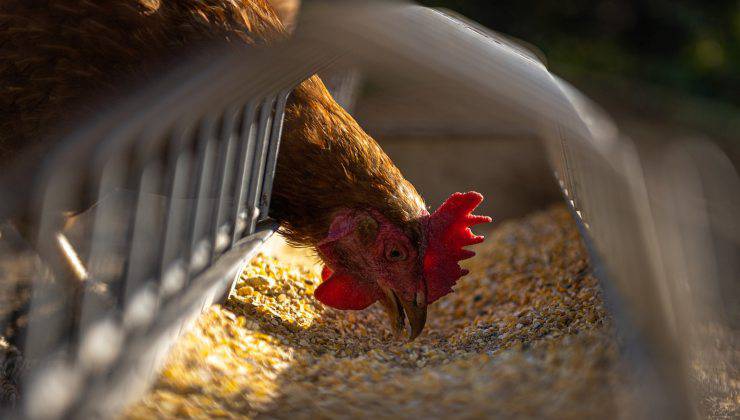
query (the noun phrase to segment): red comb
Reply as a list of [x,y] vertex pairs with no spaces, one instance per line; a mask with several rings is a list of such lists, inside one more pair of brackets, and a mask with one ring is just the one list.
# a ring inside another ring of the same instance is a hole
[[462,269],[457,261],[470,258],[476,254],[472,251],[462,248],[466,246],[481,243],[485,237],[473,235],[470,226],[493,221],[490,217],[470,214],[483,201],[483,196],[477,192],[453,193],[434,213],[429,216],[427,224],[427,245],[423,261],[423,268],[427,289],[427,303],[430,303],[451,292],[453,286],[459,278],[467,274],[468,270]]

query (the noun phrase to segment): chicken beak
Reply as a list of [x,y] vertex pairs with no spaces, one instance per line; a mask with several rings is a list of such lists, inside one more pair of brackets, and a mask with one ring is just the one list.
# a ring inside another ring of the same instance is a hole
[[427,307],[425,299],[421,293],[417,293],[416,298],[412,301],[408,301],[398,298],[404,310],[410,326],[409,340],[414,340],[419,335],[420,335],[425,326],[427,311]]
[[403,334],[406,318],[408,319],[410,330],[408,336],[410,341],[414,340],[423,330],[426,320],[427,308],[426,299],[423,293],[417,293],[415,299],[411,301],[406,300],[400,297],[392,290],[381,287],[385,296],[381,302],[388,315],[394,335],[400,338]]

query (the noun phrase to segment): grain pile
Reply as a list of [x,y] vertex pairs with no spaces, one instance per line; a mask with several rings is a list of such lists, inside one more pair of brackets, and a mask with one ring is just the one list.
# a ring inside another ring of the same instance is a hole
[[286,265],[271,257],[259,256],[245,272],[225,307],[214,307],[201,317],[194,329],[179,342],[152,392],[128,412],[130,418],[235,416],[289,418],[366,417],[400,417],[470,418],[499,416],[576,417],[617,416],[619,402],[616,347],[595,278],[591,274],[586,255],[573,221],[565,208],[557,207],[514,222],[500,224],[477,250],[478,256],[467,265],[472,273],[459,282],[454,293],[431,305],[426,330],[414,343],[398,342],[391,337],[385,315],[379,306],[360,312],[337,311],[322,306],[311,297],[319,281],[318,270]]

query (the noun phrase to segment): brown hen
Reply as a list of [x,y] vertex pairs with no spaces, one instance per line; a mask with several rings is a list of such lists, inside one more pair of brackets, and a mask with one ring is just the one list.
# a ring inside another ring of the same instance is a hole
[[[412,338],[419,334],[424,326],[427,304],[450,292],[456,280],[466,273],[457,262],[472,255],[461,247],[483,240],[471,234],[468,226],[491,220],[469,214],[483,199],[478,193],[454,194],[435,214],[429,215],[421,197],[376,143],[332,98],[316,75],[298,86],[291,94],[286,111],[270,213],[281,225],[281,232],[291,243],[313,247],[326,264],[323,284],[316,290],[317,299],[339,309],[362,309],[379,300],[390,314],[393,329],[400,333],[408,316]],[[153,78],[174,59],[195,46],[214,40],[248,44],[271,43],[289,36],[274,9],[265,0],[123,0],[114,2],[99,0],[5,0],[0,6],[0,79],[3,83],[0,98],[0,164],[7,164],[15,155],[49,135],[49,129],[75,117],[94,115],[101,99],[122,95],[131,84]]]

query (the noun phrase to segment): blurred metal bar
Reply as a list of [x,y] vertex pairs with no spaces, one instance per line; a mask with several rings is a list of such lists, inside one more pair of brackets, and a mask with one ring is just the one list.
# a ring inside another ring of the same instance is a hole
[[259,113],[259,121],[257,126],[256,145],[249,187],[245,208],[248,219],[248,228],[250,232],[255,228],[258,218],[263,216],[260,212],[259,203],[261,192],[262,184],[264,180],[265,168],[270,138],[270,133],[272,126],[272,117],[276,98],[272,96],[267,98],[262,102]]
[[212,229],[214,236],[213,240],[215,254],[221,253],[230,245],[234,227],[233,211],[234,187],[236,175],[237,143],[239,139],[238,134],[240,113],[238,108],[230,107],[224,117],[222,132],[222,153],[223,161],[220,167],[220,174],[216,179],[220,181],[216,213]]
[[[264,178],[259,191],[259,214],[264,215],[268,214],[274,176],[277,164],[278,154],[283,124],[283,118],[272,118],[270,129],[268,143],[269,145],[265,159]],[[274,110],[274,115],[281,115],[284,113],[286,104],[290,91],[286,90],[278,95]]]
[[189,243],[188,215],[190,211],[189,188],[191,184],[191,169],[195,166],[190,143],[193,136],[193,126],[185,126],[175,131],[173,140],[170,146],[169,156],[170,188],[169,195],[170,199],[167,219],[167,223],[161,245],[160,279],[159,300],[166,299],[176,294],[185,286],[188,275],[187,255],[184,244]]
[[238,155],[239,157],[239,167],[237,173],[237,181],[235,195],[235,212],[233,216],[235,221],[235,225],[232,240],[232,245],[240,238],[249,226],[249,212],[247,208],[247,198],[249,193],[248,189],[250,184],[250,174],[252,173],[253,157],[255,153],[257,131],[255,119],[257,106],[252,100],[245,107],[241,124],[241,141]]
[[213,203],[215,195],[213,190],[216,167],[218,158],[217,129],[216,116],[207,116],[201,123],[199,131],[199,146],[201,153],[198,176],[199,182],[195,214],[193,220],[193,234],[191,240],[190,269],[194,274],[198,274],[211,261],[212,251],[211,235],[209,233],[211,223]]

